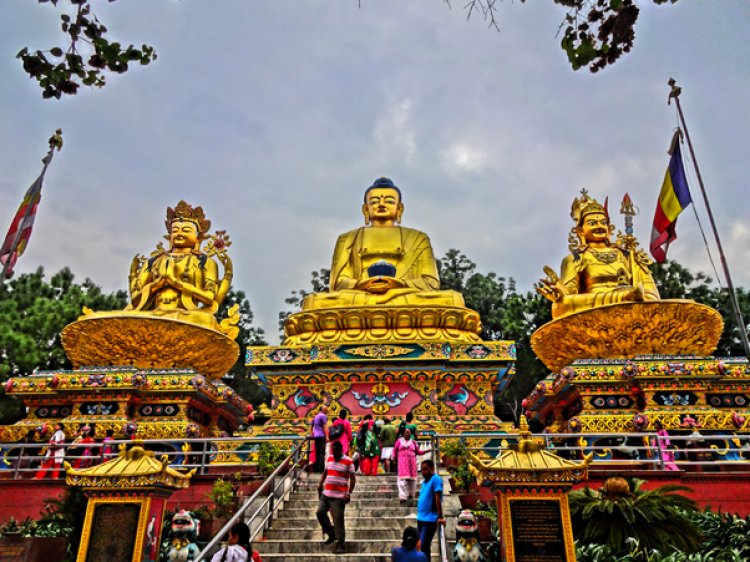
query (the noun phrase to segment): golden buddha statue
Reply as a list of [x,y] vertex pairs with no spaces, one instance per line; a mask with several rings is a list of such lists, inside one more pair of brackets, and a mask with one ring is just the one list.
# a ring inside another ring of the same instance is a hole
[[[231,243],[223,231],[211,236],[205,252],[200,249],[212,222],[206,219],[201,207],[193,207],[181,200],[176,207],[167,209],[167,219],[165,223],[168,234],[164,237],[171,243],[168,251],[160,243],[149,259],[137,254],[132,261],[129,278],[131,301],[125,311],[146,312],[155,315],[177,319],[225,332],[216,321],[215,315],[230,287],[233,274],[232,262],[225,250]],[[224,267],[224,276],[219,280],[219,268],[213,256],[217,257]]]
[[366,191],[362,208],[366,225],[339,236],[334,250],[328,292],[306,295],[301,311],[291,315],[285,322],[285,345],[308,345],[314,343],[422,341],[451,341],[476,342],[481,328],[479,314],[466,308],[462,294],[449,290],[441,290],[437,265],[429,237],[421,231],[400,226],[404,207],[400,190],[389,178],[378,178]]
[[586,190],[582,190],[582,196],[573,201],[571,216],[575,222],[569,237],[571,254],[564,258],[559,278],[554,270],[545,266],[544,270],[547,275],[537,286],[537,291],[552,302],[552,318],[559,318],[579,311],[614,303],[652,301],[661,299],[648,267],[652,262],[645,253],[638,248],[634,237],[629,233],[625,236],[620,235],[614,243],[611,239],[614,227],[610,220],[607,208],[588,196]]
[[437,265],[429,237],[421,231],[400,226],[404,208],[400,190],[390,179],[383,177],[377,180],[366,190],[362,210],[365,220],[365,226],[343,234],[338,239],[334,250],[329,283],[330,292],[309,295],[304,299],[303,310],[344,306],[425,304],[464,307],[463,296],[453,290],[439,290],[440,283]]

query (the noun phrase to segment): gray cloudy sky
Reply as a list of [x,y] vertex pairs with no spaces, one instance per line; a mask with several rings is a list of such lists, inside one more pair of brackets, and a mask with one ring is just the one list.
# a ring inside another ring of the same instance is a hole
[[[634,51],[599,74],[571,71],[555,33],[565,12],[550,1],[500,4],[501,33],[488,29],[480,17],[467,22],[459,1],[450,9],[440,0],[368,0],[291,2],[283,0],[233,1],[162,0],[94,1],[97,14],[120,41],[155,45],[159,58],[155,63],[112,78],[103,90],[86,90],[63,101],[46,101],[13,57],[22,46],[45,49],[60,43],[59,8],[20,0],[0,3],[4,31],[0,36],[0,226],[4,233],[26,189],[38,172],[48,136],[61,126],[66,145],[49,170],[32,242],[16,268],[23,273],[42,265],[49,275],[68,264],[80,280],[88,276],[108,290],[124,288],[132,255],[151,251],[162,235],[165,209],[183,199],[203,206],[214,227],[231,234],[236,286],[247,293],[258,323],[276,341],[277,314],[292,289],[308,286],[311,270],[328,267],[336,235],[361,224],[359,209],[364,188],[381,175],[389,176],[405,191],[405,224],[428,232],[439,257],[452,247],[462,250],[484,270],[516,278],[520,289],[530,289],[545,263],[556,267],[566,252],[570,202],[583,186],[599,199],[609,196],[614,208],[627,190],[641,209],[635,229],[646,247],[655,204],[668,159],[666,152],[677,117],[674,106],[666,106],[670,75],[684,88],[682,103],[737,285],[750,286],[750,240],[747,169],[750,158],[750,3],[686,0],[664,7],[642,1]],[[710,268],[692,211],[682,215],[670,256],[698,271]],[[697,182],[689,169],[694,200],[699,198]]]

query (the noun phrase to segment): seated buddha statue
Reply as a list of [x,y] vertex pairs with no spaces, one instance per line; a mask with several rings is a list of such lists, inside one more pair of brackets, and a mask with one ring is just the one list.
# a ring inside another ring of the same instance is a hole
[[571,254],[563,259],[559,276],[549,266],[543,269],[548,276],[537,284],[537,291],[552,302],[553,320],[579,311],[616,303],[660,300],[659,293],[648,267],[651,261],[645,253],[637,247],[637,243],[632,235],[618,235],[616,242],[611,241],[614,227],[610,220],[607,208],[588,196],[584,189],[581,197],[574,200],[570,216],[576,222],[569,237]]
[[388,178],[382,177],[374,182],[365,192],[362,210],[366,225],[343,234],[338,238],[333,255],[329,284],[330,292],[307,295],[303,302],[303,311],[336,307],[383,305],[432,305],[465,307],[462,294],[449,290],[441,290],[437,266],[430,240],[426,234],[417,230],[400,226],[404,206],[400,189]]
[[[174,209],[168,207],[166,223],[169,249],[165,250],[160,243],[148,259],[137,254],[133,260],[129,277],[131,303],[125,308],[126,313],[143,313],[177,319],[228,333],[237,330],[229,327],[230,322],[217,323],[215,315],[230,286],[233,273],[232,261],[225,252],[230,243],[224,232],[217,232],[215,236],[208,237],[207,232],[211,224],[205,217],[201,207],[193,207],[181,200]],[[223,277],[219,278],[219,268],[214,256],[222,263],[224,271]],[[207,238],[210,238],[203,252],[201,245]]]

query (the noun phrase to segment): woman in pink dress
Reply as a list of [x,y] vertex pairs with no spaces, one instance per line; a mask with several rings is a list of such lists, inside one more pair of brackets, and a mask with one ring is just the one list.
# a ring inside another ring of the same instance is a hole
[[417,455],[425,454],[428,450],[423,451],[415,441],[411,439],[412,434],[410,429],[406,428],[402,436],[396,442],[394,446],[391,459],[397,461],[397,476],[399,499],[402,504],[415,497],[416,493],[417,465]]
[[673,471],[679,470],[679,468],[675,462],[674,451],[669,438],[669,433],[663,428],[663,424],[658,420],[654,423],[657,430],[657,444],[660,450],[661,456],[663,463],[664,470]]

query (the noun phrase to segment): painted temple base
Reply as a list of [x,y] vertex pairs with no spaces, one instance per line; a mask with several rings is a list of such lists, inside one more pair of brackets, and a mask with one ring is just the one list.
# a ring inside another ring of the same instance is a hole
[[750,432],[750,367],[746,358],[724,358],[670,355],[666,356],[639,356],[632,360],[598,359],[576,361],[547,377],[523,402],[527,417],[550,431],[590,433],[654,432],[657,420],[667,430],[689,432],[695,429],[705,432],[729,435]]
[[441,342],[378,343],[256,347],[248,348],[247,365],[258,378],[266,381],[272,393],[271,417],[262,428],[255,428],[258,433],[282,435],[307,435],[310,431],[310,421],[321,405],[329,405],[329,420],[334,419],[342,408],[348,409],[354,428],[363,416],[370,413],[376,418],[401,418],[410,411],[414,414],[420,431],[450,432],[511,430],[494,415],[493,396],[504,389],[514,374],[513,366],[516,356],[515,343],[506,341],[470,344]]
[[608,359],[627,358],[646,354],[695,355],[708,356],[716,347],[722,332],[723,322],[720,314],[710,307],[687,300],[662,300],[646,302],[613,304],[575,313],[552,321],[539,328],[531,337],[531,345],[537,356],[552,370],[558,370],[578,359]]
[[21,399],[28,408],[27,417],[13,425],[0,426],[0,442],[19,441],[29,431],[46,424],[50,428],[56,423],[62,423],[69,438],[81,426],[87,424],[95,429],[97,438],[102,439],[108,429],[113,429],[115,439],[135,437],[146,439],[182,439],[186,437],[208,437],[236,431],[240,424],[247,423],[252,407],[230,388],[219,381],[212,381],[192,369],[163,369],[145,370],[132,367],[100,367],[66,371],[41,372],[25,377],[9,379],[5,386],[6,394]]
[[376,343],[432,342],[451,341],[467,343],[481,343],[478,334],[482,325],[477,312],[462,307],[414,305],[386,306],[338,307],[302,311],[291,315],[285,322],[286,345],[299,346],[319,344]]
[[151,315],[130,314],[120,311],[109,313],[98,313],[93,317],[85,317],[65,327],[61,333],[61,339],[67,355],[74,367],[127,365],[142,369],[169,368],[190,368],[212,379],[218,379],[229,371],[239,357],[239,345],[226,335],[216,330],[180,320]]

